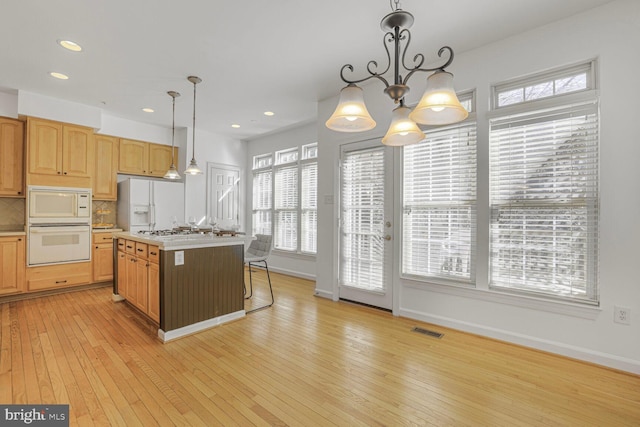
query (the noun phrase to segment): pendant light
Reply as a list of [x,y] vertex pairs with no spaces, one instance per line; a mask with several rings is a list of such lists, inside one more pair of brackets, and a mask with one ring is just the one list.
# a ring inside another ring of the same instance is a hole
[[381,142],[386,145],[391,146],[403,146],[417,143],[426,139],[425,135],[415,122],[409,118],[410,116],[411,109],[405,106],[403,101],[401,99],[400,104],[392,113],[392,122],[385,136]]
[[194,89],[193,102],[193,118],[192,133],[193,137],[192,152],[192,158],[188,167],[184,172],[185,174],[194,175],[198,175],[203,173],[198,166],[195,157],[195,128],[196,106],[196,85],[202,81],[199,77],[193,76],[189,76],[188,79],[193,85]]
[[180,96],[180,93],[173,91],[166,92],[172,97],[173,101],[172,100],[173,105],[172,116],[172,158],[170,167],[166,173],[163,178],[172,180],[176,180],[181,178],[177,170],[175,165],[174,152],[175,126],[175,98]]

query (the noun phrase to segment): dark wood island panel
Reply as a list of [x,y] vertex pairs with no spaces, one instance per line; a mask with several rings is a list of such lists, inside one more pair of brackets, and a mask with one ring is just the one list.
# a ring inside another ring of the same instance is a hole
[[[180,251],[160,251],[160,328],[164,333],[184,327],[244,310],[243,276],[244,248],[242,244],[236,245],[196,248]],[[180,259],[184,255],[184,263],[176,266],[176,258]]]

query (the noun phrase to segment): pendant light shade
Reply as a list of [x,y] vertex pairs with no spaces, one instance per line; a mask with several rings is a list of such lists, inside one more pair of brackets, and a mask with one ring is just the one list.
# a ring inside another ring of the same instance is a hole
[[403,146],[418,143],[426,138],[425,134],[421,131],[415,122],[409,118],[410,108],[403,105],[401,105],[392,111],[392,122],[386,134],[382,140],[382,143],[389,146]]
[[188,167],[184,172],[185,174],[194,175],[198,175],[203,173],[198,166],[195,157],[195,127],[196,105],[196,85],[202,81],[199,77],[193,76],[189,76],[188,79],[193,85],[194,89],[193,102],[193,115],[192,134],[193,138],[192,149],[192,158]]
[[176,180],[181,178],[179,174],[175,165],[174,152],[175,127],[175,98],[181,95],[177,92],[173,91],[166,92],[172,97],[172,155],[171,164],[168,170],[165,174],[163,178],[172,180]]
[[376,126],[376,122],[372,118],[369,113],[364,102],[363,93],[362,89],[354,84],[350,84],[341,90],[339,102],[333,114],[325,124],[330,129],[343,132],[359,132],[372,129]]
[[467,110],[461,105],[453,88],[453,75],[447,71],[438,70],[427,78],[427,87],[420,101],[409,116],[414,122],[429,125],[443,125],[455,123],[463,120],[467,118],[468,114]]

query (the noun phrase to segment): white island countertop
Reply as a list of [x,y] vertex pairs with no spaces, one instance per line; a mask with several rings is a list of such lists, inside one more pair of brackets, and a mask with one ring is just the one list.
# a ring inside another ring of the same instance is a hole
[[113,234],[114,238],[121,238],[140,242],[158,246],[161,250],[169,251],[211,247],[225,246],[245,244],[246,236],[217,236],[209,234],[168,235],[164,236],[153,236],[145,234],[141,234],[128,232],[118,232]]

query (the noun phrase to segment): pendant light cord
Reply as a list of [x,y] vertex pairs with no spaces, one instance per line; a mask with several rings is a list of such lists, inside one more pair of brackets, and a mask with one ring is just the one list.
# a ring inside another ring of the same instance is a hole
[[197,82],[195,80],[193,83],[194,90],[193,101],[193,111],[192,132],[192,160],[195,160],[195,120],[196,114],[195,110],[196,106],[196,86]]

